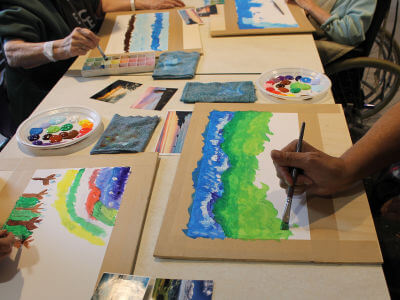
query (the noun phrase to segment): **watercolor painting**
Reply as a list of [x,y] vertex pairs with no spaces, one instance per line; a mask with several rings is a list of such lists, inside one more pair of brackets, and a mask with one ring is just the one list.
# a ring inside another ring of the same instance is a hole
[[197,24],[203,24],[203,22],[199,16],[199,15],[195,9],[191,8],[187,9],[184,9],[178,10],[179,14],[184,22],[188,25]]
[[46,170],[37,170],[24,192],[17,201],[15,206],[3,227],[14,234],[17,239],[16,247],[23,245],[28,249],[34,242],[35,233],[39,227],[55,228],[51,220],[57,219],[60,224],[71,234],[93,245],[103,246],[107,244],[119,209],[126,182],[130,173],[130,167],[115,167],[111,168],[93,168]]
[[139,109],[156,110],[161,110],[173,96],[177,90],[176,88],[151,87],[148,87],[142,97],[137,100],[134,104],[132,104],[131,108]]
[[284,0],[275,0],[279,6],[279,9],[272,0],[235,0],[236,10],[238,17],[238,25],[239,29],[253,29],[276,28],[299,27],[297,23]]
[[213,292],[214,284],[212,280],[188,280],[166,279],[157,278],[153,288],[152,297],[153,300],[211,300]]
[[156,147],[155,151],[161,154],[178,154],[182,152],[183,145],[189,126],[192,114],[192,111],[169,111],[166,118],[161,134]]
[[189,208],[189,221],[183,233],[192,238],[231,239],[253,240],[310,239],[307,206],[304,196],[295,197],[292,206],[290,230],[281,230],[280,226],[286,197],[285,191],[280,187],[270,155],[271,149],[280,149],[288,143],[297,137],[299,131],[298,118],[297,114],[290,114],[252,111],[212,111],[209,116],[209,122],[203,134],[204,144],[202,151],[203,155],[192,175],[194,191],[192,204]]
[[149,277],[145,277],[125,274],[103,273],[102,277],[91,299],[92,300],[116,300],[120,299],[133,300],[142,300],[146,292],[150,279]]
[[142,85],[143,84],[121,80],[117,80],[89,98],[109,103],[115,103],[126,96],[129,93]]
[[162,51],[168,50],[169,28],[169,20],[170,14],[167,12],[159,12],[157,13],[149,13],[130,15],[118,15],[115,20],[115,23],[106,48],[105,51],[106,54],[117,54],[131,52]]
[[130,167],[113,167],[115,168],[77,169],[67,170],[63,175],[57,185],[57,194],[55,202],[52,205],[57,211],[62,224],[70,233],[95,245],[105,245],[109,235],[104,227],[110,227],[114,226],[117,214],[120,207],[125,185],[130,173]]

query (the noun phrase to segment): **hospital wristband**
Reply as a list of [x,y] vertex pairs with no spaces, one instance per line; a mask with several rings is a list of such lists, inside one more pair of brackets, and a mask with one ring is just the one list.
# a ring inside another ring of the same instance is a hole
[[45,42],[43,46],[43,53],[49,61],[54,62],[56,62],[56,60],[53,55],[53,42],[55,41],[48,41],[50,42]]

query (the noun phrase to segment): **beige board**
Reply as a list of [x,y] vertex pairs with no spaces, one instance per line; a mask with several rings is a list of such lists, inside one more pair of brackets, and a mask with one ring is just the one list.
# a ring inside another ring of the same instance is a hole
[[39,157],[28,159],[12,160],[14,161],[1,160],[0,163],[2,172],[9,170],[13,172],[0,191],[0,225],[4,224],[14,206],[16,201],[23,192],[36,169],[48,169],[108,167],[121,166],[127,166],[131,167],[131,173],[126,184],[121,206],[112,232],[97,280],[99,281],[103,272],[131,274],[133,270],[142,231],[155,175],[158,163],[158,153],[141,153],[139,154],[125,154],[86,156],[64,157],[62,159],[58,157]]
[[292,3],[288,3],[288,7],[299,26],[297,27],[274,28],[256,29],[239,29],[237,22],[238,18],[234,0],[226,1],[224,5],[218,5],[218,14],[210,16],[210,33],[212,37],[223,36],[254,35],[281,34],[307,33],[311,33],[315,31],[315,29],[307,18],[302,8],[297,5]]
[[[169,24],[168,51],[182,51],[191,52],[196,51],[202,54],[203,52],[200,34],[198,24],[190,25],[186,25],[182,20],[177,10],[173,8],[173,10],[146,10],[135,12],[127,11],[129,12],[123,12],[107,13],[105,17],[102,25],[98,34],[100,38],[99,46],[100,46],[104,52],[107,47],[117,16],[122,15],[129,15],[160,12],[170,12]],[[96,48],[89,53],[89,57],[101,57],[100,51]],[[156,51],[156,56],[160,55],[163,51]],[[113,54],[117,55],[122,53],[107,53],[108,56]]]
[[[275,261],[321,262],[338,263],[382,263],[382,258],[367,199],[365,193],[361,190],[334,198],[308,197],[307,202],[311,240],[253,240],[249,241],[227,238],[223,240],[214,240],[202,238],[192,239],[182,232],[189,220],[188,209],[192,203],[193,186],[192,173],[202,155],[203,140],[202,135],[208,122],[208,115],[212,110],[229,111],[269,111],[279,113],[297,113],[299,122],[305,121],[307,125],[304,139],[317,148],[327,150],[323,148],[319,115],[323,114],[344,116],[340,105],[316,104],[305,105],[283,104],[279,105],[241,104],[196,104],[179,163],[176,175],[154,253],[154,256],[162,258],[212,260]],[[342,143],[348,143],[348,132],[342,131]]]

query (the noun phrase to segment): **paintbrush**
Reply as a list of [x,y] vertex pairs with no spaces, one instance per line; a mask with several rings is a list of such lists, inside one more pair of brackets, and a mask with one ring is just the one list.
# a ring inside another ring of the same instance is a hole
[[278,4],[277,4],[275,0],[272,0],[273,3],[275,7],[279,10],[282,15],[286,15],[285,14]]
[[[294,189],[297,178],[298,172],[299,174],[299,169],[297,168],[292,168],[291,173],[291,175],[293,183],[288,189],[287,197],[283,215],[282,217],[281,230],[288,230],[289,228],[289,224],[291,208],[292,200],[294,192]],[[299,137],[296,149],[296,152],[301,152],[303,138],[304,134],[305,126],[305,122],[303,122],[301,128]]]
[[[83,20],[78,12],[75,7],[70,0],[66,0],[69,4],[74,13],[84,27],[90,30],[85,24]],[[101,54],[104,60],[108,60],[108,58],[103,51],[99,45],[97,43],[97,48]]]

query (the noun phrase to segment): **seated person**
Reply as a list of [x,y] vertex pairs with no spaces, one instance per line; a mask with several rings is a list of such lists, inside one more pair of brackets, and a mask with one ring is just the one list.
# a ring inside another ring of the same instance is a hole
[[[180,0],[33,0],[1,0],[0,5],[0,40],[3,45],[7,62],[5,74],[6,78],[7,92],[11,111],[16,124],[18,124],[28,117],[35,108],[67,70],[76,56],[85,54],[97,46],[99,39],[93,32],[97,32],[101,24],[102,18],[105,12],[139,9],[161,9],[185,6]],[[81,18],[76,16],[77,11]]]
[[314,35],[319,53],[323,64],[326,65],[349,52],[356,46],[365,40],[365,35],[372,21],[375,10],[377,0],[292,0],[306,11],[311,22],[317,30]]

